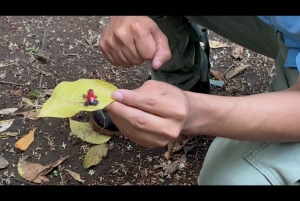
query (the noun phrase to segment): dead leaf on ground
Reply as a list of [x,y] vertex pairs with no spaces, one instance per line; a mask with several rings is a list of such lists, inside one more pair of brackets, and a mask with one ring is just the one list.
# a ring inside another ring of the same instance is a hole
[[127,182],[121,185],[124,186],[128,186],[133,185],[131,183]]
[[224,81],[226,84],[226,81],[223,76],[219,71],[210,70],[210,74],[216,78],[221,81]]
[[233,52],[232,50],[232,55],[235,59],[239,59],[240,57],[240,59],[244,58],[244,47],[240,46],[238,46]]
[[30,106],[34,107],[34,105],[32,101],[28,98],[22,97],[22,101],[29,105]]
[[241,72],[247,68],[251,66],[252,65],[242,65],[238,66],[238,67],[234,69],[229,71],[230,72],[227,72],[225,76],[227,80],[230,79]]
[[180,158],[167,165],[166,170],[165,168],[164,176],[170,175],[171,174],[178,170],[180,164],[184,164],[186,163],[186,159],[185,155],[182,155]]
[[6,133],[1,133],[0,136],[0,138],[16,137],[19,133],[17,132],[4,132]]
[[81,183],[84,183],[86,181],[82,179],[79,174],[72,171],[68,169],[64,169],[67,173],[71,175],[75,180]]
[[0,110],[0,115],[7,115],[12,114],[17,110],[19,109],[17,108],[6,108],[8,109],[4,109]]
[[9,164],[7,160],[1,155],[0,156],[0,169],[5,169]]
[[166,162],[161,163],[163,164],[158,165],[154,165],[153,168],[156,169],[163,168],[167,166]]
[[14,120],[15,119],[8,119],[10,120],[6,120],[0,121],[0,132],[4,132],[6,130],[13,124]]
[[35,127],[33,130],[32,130],[26,135],[20,139],[15,143],[15,148],[20,149],[18,150],[24,151],[29,147],[34,140],[34,133],[36,129]]
[[[230,47],[230,45],[217,41],[211,40],[209,40],[209,42],[210,48],[215,49],[217,48]],[[204,43],[202,42],[199,43],[202,45],[200,46],[204,48]]]
[[35,183],[39,183],[40,184],[45,183],[50,181],[46,178],[46,175],[50,173],[53,169],[54,168],[58,166],[70,156],[68,156],[64,157],[55,162],[50,164],[51,165],[44,166],[40,164],[26,161],[26,160],[28,157],[29,156],[24,156],[19,159],[18,166],[18,172],[20,175],[21,176],[28,181]]
[[106,143],[98,145],[97,145],[90,148],[84,159],[83,166],[84,169],[87,169],[92,166],[96,165],[101,162],[102,158],[106,156],[108,151],[109,147]]
[[101,134],[97,132],[91,127],[90,123],[86,122],[80,122],[70,119],[69,118],[70,126],[71,130],[73,134],[84,141],[94,144],[100,144],[105,143],[110,140],[111,136]]
[[180,135],[176,140],[169,142],[167,146],[168,146],[168,150],[166,151],[164,155],[167,160],[169,159],[172,154],[176,152],[181,150],[185,145],[188,142],[194,137],[190,135]]
[[28,119],[35,120],[39,118],[38,115],[41,110],[39,109],[37,110],[32,110],[23,112],[15,113],[13,114],[16,115],[22,115],[24,116],[23,121],[26,119]]
[[6,64],[0,63],[0,68],[6,67],[12,65],[10,64]]

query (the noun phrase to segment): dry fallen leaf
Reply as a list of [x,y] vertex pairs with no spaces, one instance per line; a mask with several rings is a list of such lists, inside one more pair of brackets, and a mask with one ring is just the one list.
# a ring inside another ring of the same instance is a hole
[[4,132],[6,133],[1,133],[0,136],[0,138],[8,138],[9,136],[12,137],[16,137],[18,134],[18,132]]
[[19,109],[17,108],[6,108],[8,109],[4,109],[0,110],[0,115],[7,115],[12,114],[17,110]]
[[230,72],[227,72],[225,76],[227,80],[230,79],[241,72],[247,68],[251,66],[252,65],[242,65],[238,66],[238,67],[234,69],[229,71]]
[[210,74],[216,78],[221,81],[224,81],[226,84],[226,81],[223,76],[219,71],[210,70]]
[[83,166],[84,169],[87,169],[92,166],[96,165],[101,162],[102,158],[106,156],[109,148],[107,144],[105,143],[106,144],[102,144],[91,147],[86,155],[84,159]]
[[1,155],[0,156],[0,169],[5,169],[9,164],[7,160]]
[[242,46],[238,46],[233,52],[232,50],[232,55],[235,59],[244,58],[244,48]]
[[186,163],[186,159],[185,155],[182,155],[179,159],[172,162],[173,163],[168,164],[165,170],[164,175],[165,176],[169,175],[174,172],[177,171],[180,164],[184,164]]
[[173,153],[179,151],[184,147],[186,143],[190,141],[193,137],[194,136],[188,135],[180,135],[178,138],[173,141],[169,142],[167,146],[168,146],[168,150],[166,151],[164,155],[167,160],[168,160]]
[[34,107],[34,105],[30,99],[23,97],[22,96],[22,101],[26,103],[30,106]]
[[[210,40],[209,41],[210,48],[214,49],[218,48],[231,47],[229,45],[218,41]],[[201,47],[204,48],[204,43],[202,42],[200,42]]]
[[39,118],[38,115],[41,110],[39,109],[37,110],[26,111],[24,112],[14,113],[14,115],[22,115],[24,116],[23,121],[26,119],[28,119],[35,120]]
[[32,130],[26,135],[20,139],[15,143],[15,148],[20,149],[18,150],[24,151],[29,147],[34,140],[34,133],[36,129],[35,127],[33,130]]
[[6,67],[12,65],[10,64],[6,64],[0,63],[0,68]]
[[86,181],[82,179],[81,178],[79,174],[72,171],[68,169],[64,169],[67,173],[68,171],[68,175],[69,174],[77,181],[81,183],[84,183]]
[[79,138],[86,142],[88,142],[94,144],[100,144],[105,143],[110,140],[111,136],[105,135],[100,134],[94,130],[88,122],[80,122],[70,119],[69,118],[70,126],[71,130],[74,135]]
[[15,119],[8,119],[10,120],[6,120],[0,121],[0,132],[4,132],[6,130],[13,124],[14,120]]
[[62,162],[68,158],[70,157],[68,156],[64,157],[55,162],[50,164],[51,165],[44,166],[40,164],[36,163],[32,163],[25,160],[29,157],[28,156],[24,156],[19,159],[18,166],[18,173],[25,179],[31,182],[36,183],[45,183],[50,181],[46,178],[46,175],[52,171],[55,167],[59,166]]

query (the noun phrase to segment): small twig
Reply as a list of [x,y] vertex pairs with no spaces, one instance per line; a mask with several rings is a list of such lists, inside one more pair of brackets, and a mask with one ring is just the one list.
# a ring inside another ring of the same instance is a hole
[[223,74],[222,72],[222,76],[223,76],[230,70],[232,70],[230,69],[234,67],[232,66],[230,66]]
[[198,156],[198,154],[200,146],[199,147],[200,142],[199,144],[200,141],[198,141],[197,144],[197,150],[195,156],[195,162],[197,160]]
[[86,42],[87,42],[89,46],[91,46],[93,45],[89,42],[91,41],[89,41],[85,38],[84,38]]
[[77,56],[75,57],[80,58],[79,54],[64,54],[64,56]]
[[19,83],[4,81],[0,81],[0,84],[6,84],[13,85],[22,86],[26,86],[23,84],[19,84]]
[[42,84],[43,72],[41,70],[40,74],[41,73],[39,84],[39,89],[40,89]]
[[34,184],[26,181],[22,181],[16,178],[14,178],[15,181],[23,183],[27,183],[27,184],[31,185]]

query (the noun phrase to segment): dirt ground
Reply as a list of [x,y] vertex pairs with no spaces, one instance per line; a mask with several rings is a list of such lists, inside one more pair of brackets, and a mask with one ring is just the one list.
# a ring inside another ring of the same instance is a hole
[[[0,16],[0,64],[11,64],[0,68],[0,109],[22,107],[22,97],[30,98],[37,105],[42,104],[45,100],[37,98],[40,89],[52,89],[59,83],[63,81],[74,81],[81,78],[97,78],[114,84],[120,88],[132,89],[140,86],[149,77],[149,69],[144,65],[134,67],[127,69],[114,67],[103,58],[97,46],[97,42],[109,18],[104,16],[100,17],[88,16],[28,16],[24,17],[16,16]],[[167,160],[163,157],[167,147],[151,150],[138,146],[123,137],[112,137],[108,143],[110,148],[106,157],[97,165],[85,170],[82,166],[83,157],[91,145],[73,136],[67,119],[43,118],[36,120],[25,119],[21,116],[12,116],[2,115],[0,121],[13,118],[15,119],[14,123],[7,131],[19,133],[17,137],[0,138],[0,153],[9,163],[8,167],[0,170],[0,185],[41,185],[31,183],[23,179],[18,173],[17,166],[20,156],[28,155],[28,161],[45,165],[54,162],[60,158],[70,154],[70,157],[61,164],[60,168],[56,168],[46,176],[51,181],[46,185],[122,185],[126,184],[139,185],[196,185],[198,176],[207,150],[212,140],[210,137],[202,137],[197,142],[197,146],[187,147],[190,151],[186,155],[187,161],[183,167],[167,176],[163,176],[164,168],[158,168],[158,165],[170,163],[175,156]],[[239,96],[267,92],[269,82],[275,73],[273,60],[246,49],[244,49],[244,59],[233,59],[232,52],[238,46],[210,31],[209,36],[211,40],[218,41],[228,45],[228,47],[211,49],[211,58],[212,70],[223,73],[240,65],[251,64],[249,68],[228,80],[225,88],[213,87],[213,94],[225,96]],[[34,141],[27,150],[22,153],[14,148],[15,142],[29,132],[33,127],[37,128]],[[44,62],[37,59],[37,52],[43,40],[44,31],[45,33],[45,49],[51,53],[48,60]],[[82,184],[76,181],[66,171],[62,171],[62,166],[79,174],[86,181]],[[79,114],[76,118],[85,121],[87,119],[85,114]],[[177,155],[182,155],[184,151],[180,150]],[[27,110],[22,108],[16,112]]]

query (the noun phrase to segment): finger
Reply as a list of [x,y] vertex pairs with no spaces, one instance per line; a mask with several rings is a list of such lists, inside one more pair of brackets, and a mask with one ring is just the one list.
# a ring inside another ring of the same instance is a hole
[[100,40],[99,43],[99,48],[102,53],[103,54],[105,59],[109,62],[115,66],[119,66],[119,64],[118,59],[115,59],[112,53],[109,52],[109,49],[111,49],[108,45],[105,39],[104,38]]
[[138,53],[143,60],[151,60],[154,58],[156,50],[156,45],[154,40],[149,30],[147,33],[144,29],[139,35],[135,37],[134,43]]
[[112,94],[112,98],[119,102],[120,102],[128,106],[134,107],[143,111],[167,118],[168,117],[172,117],[175,115],[179,115],[181,116],[183,114],[177,114],[179,113],[175,111],[179,108],[184,106],[178,104],[178,103],[175,99],[171,99],[167,97],[160,95],[154,94],[150,94],[147,92],[142,92],[131,90],[117,90]]
[[[154,144],[157,146],[165,146],[170,139],[176,138],[179,131],[177,131],[173,124],[170,124],[168,119],[165,119],[142,111],[135,108],[130,107],[117,102],[112,102],[107,110],[114,121],[115,125],[121,130],[126,126],[126,131],[122,133],[131,140],[143,146],[149,147],[150,143]],[[128,128],[128,126],[125,122],[129,123],[132,127],[132,129]],[[116,120],[118,119],[123,119],[120,121]]]
[[144,61],[143,57],[141,57],[137,49],[136,50],[135,42],[132,36],[133,35],[126,34],[128,33],[124,30],[120,29],[115,32],[115,36],[119,43],[122,44],[122,48],[120,48],[120,51],[124,56],[128,62],[129,63],[132,65],[139,65],[143,63]]
[[160,68],[162,64],[163,64],[171,59],[171,52],[169,46],[168,39],[158,28],[157,32],[153,33],[153,35],[155,42],[156,46],[156,50],[155,55],[152,62],[152,68],[156,70]]

